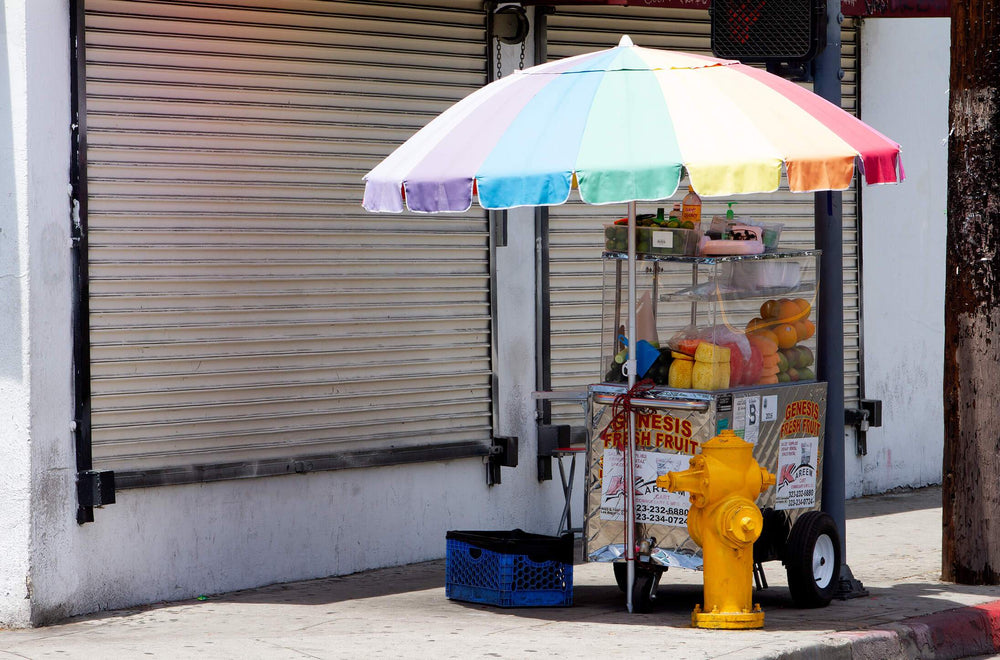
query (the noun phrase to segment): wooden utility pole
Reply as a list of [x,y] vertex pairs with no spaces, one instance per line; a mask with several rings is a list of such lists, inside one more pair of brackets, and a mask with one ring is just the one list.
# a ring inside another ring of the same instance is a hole
[[945,316],[943,511],[943,580],[968,584],[1000,584],[1000,42],[1000,0],[952,0],[951,5],[951,55],[949,160]]

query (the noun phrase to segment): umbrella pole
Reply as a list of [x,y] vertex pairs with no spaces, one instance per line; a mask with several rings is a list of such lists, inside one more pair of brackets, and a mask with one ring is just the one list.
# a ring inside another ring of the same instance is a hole
[[[635,497],[634,457],[636,438],[636,413],[630,410],[628,427],[629,431],[624,459],[625,501],[625,554],[627,566],[627,580],[626,601],[628,613],[633,613],[633,588],[635,580]],[[627,380],[629,391],[635,385],[637,365],[636,314],[636,202],[632,201],[628,205],[628,295],[627,299],[628,321],[627,333],[628,355],[626,362]]]

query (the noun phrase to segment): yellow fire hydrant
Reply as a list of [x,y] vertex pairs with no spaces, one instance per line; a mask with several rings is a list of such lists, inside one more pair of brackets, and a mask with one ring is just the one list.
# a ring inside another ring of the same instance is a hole
[[691,457],[688,470],[657,476],[656,485],[673,492],[689,492],[691,504],[687,524],[690,537],[703,548],[704,588],[704,608],[697,605],[691,617],[694,627],[724,629],[746,629],[764,627],[764,614],[759,605],[752,602],[753,543],[761,535],[763,518],[754,500],[776,482],[775,476],[757,463],[752,456],[753,445],[745,441],[730,430],[725,430],[702,445],[701,454]]

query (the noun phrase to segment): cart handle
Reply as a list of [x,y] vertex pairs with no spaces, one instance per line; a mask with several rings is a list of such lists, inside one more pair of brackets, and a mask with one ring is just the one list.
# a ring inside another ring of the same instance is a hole
[[[704,401],[671,400],[659,399],[632,398],[632,406],[638,408],[646,408],[706,412],[709,408],[709,402]],[[593,399],[595,403],[602,405],[613,405],[616,397],[612,394],[594,394]]]

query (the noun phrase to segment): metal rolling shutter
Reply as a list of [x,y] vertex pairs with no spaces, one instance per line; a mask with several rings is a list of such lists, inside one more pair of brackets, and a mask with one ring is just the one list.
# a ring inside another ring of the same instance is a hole
[[[583,205],[578,201],[550,209],[551,364],[553,389],[583,387],[601,377],[600,351],[602,266],[600,256],[603,245],[602,223],[624,215],[626,209]],[[612,6],[583,8],[560,6],[548,19],[548,58],[552,60],[616,45],[622,34],[628,34],[637,45],[693,52],[711,55],[709,15],[705,10],[666,9]],[[849,405],[860,397],[860,325],[857,210],[857,195],[854,187],[843,193],[844,264],[845,400]],[[738,213],[785,223],[781,242],[789,247],[814,247],[813,194],[792,194],[786,190],[767,195],[739,196],[736,206]],[[857,112],[857,31],[855,21],[846,19],[842,28],[843,48],[842,65],[846,73],[842,88],[844,109]],[[579,405],[553,403],[553,422],[580,423]],[[702,212],[709,215],[725,212],[725,203],[705,199]],[[655,209],[657,205],[647,204],[645,210]],[[666,200],[658,205],[670,207]],[[684,195],[680,190],[675,201]]]
[[[216,477],[252,476],[272,471],[366,464],[356,456],[384,452],[408,461],[486,452],[491,431],[489,243],[486,214],[374,216],[361,210],[362,175],[433,116],[487,81],[484,16],[480,0],[442,0],[426,3],[282,0],[86,0],[86,105],[93,446],[95,468],[114,470],[125,487]],[[452,454],[421,450],[454,447]]]

